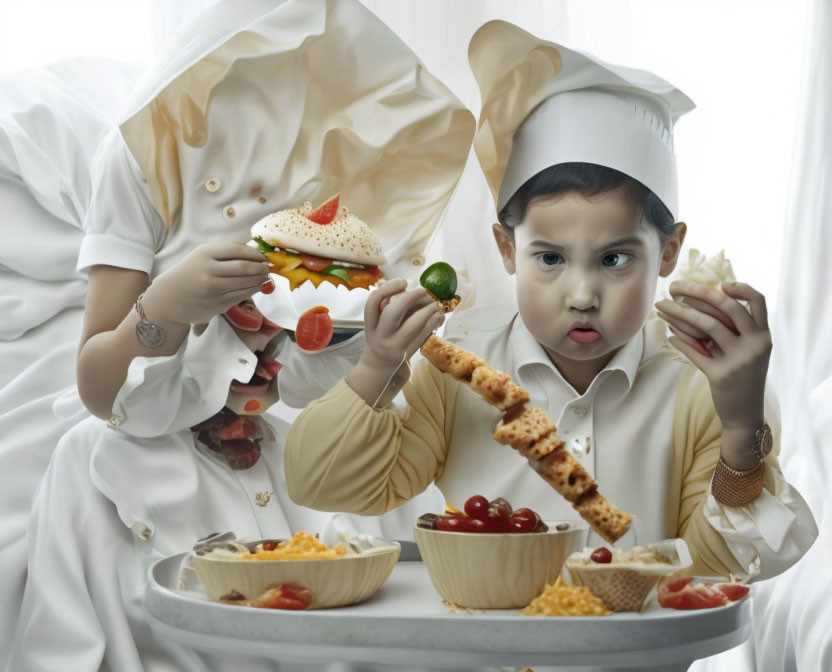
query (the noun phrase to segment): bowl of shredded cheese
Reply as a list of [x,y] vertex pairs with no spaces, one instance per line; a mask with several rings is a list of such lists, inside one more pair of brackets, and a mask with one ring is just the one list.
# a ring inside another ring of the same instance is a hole
[[[298,532],[290,540],[268,540],[253,544],[234,542],[195,547],[192,561],[208,598],[214,601],[245,606],[321,609],[357,604],[371,597],[389,577],[400,553],[399,543],[359,535],[361,544],[348,537],[330,547],[308,532]],[[291,602],[298,595],[302,596],[301,606],[280,606]],[[280,600],[282,586],[285,596],[293,598]]]

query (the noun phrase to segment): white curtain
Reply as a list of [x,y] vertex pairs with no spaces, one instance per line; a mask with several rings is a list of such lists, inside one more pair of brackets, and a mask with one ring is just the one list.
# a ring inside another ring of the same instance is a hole
[[[824,484],[832,474],[831,458],[823,450],[832,434],[832,302],[825,296],[832,287],[832,269],[825,256],[832,251],[829,204],[832,127],[828,111],[832,95],[832,9],[828,0],[733,0],[482,0],[361,0],[400,35],[465,104],[478,114],[479,95],[467,63],[467,44],[476,27],[495,17],[511,21],[542,37],[595,53],[607,60],[652,70],[686,91],[700,107],[678,123],[676,147],[680,166],[681,215],[689,224],[688,244],[711,254],[724,247],[739,277],[767,295],[776,342],[772,374],[780,394],[786,440],[781,458],[787,476],[809,500],[822,528]],[[63,58],[89,54],[146,65],[157,47],[182,24],[214,0],[74,0],[0,0],[0,76]],[[824,598],[832,586],[827,559],[832,551],[829,534],[824,532],[805,559],[784,576],[760,586],[754,604],[756,649],[749,645],[694,665],[694,670],[832,670],[829,635],[832,625]],[[444,258],[465,271],[477,287],[477,303],[511,301],[514,284],[503,272],[489,231],[496,214],[476,162],[470,161],[428,258]],[[797,158],[792,161],[799,99],[803,102]],[[811,40],[805,39],[811,17]]]

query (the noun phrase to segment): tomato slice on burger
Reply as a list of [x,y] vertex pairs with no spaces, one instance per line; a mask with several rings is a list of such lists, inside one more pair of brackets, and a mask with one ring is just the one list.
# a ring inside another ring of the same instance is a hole
[[328,308],[321,306],[315,306],[300,316],[295,333],[295,340],[301,349],[309,351],[317,351],[327,346],[332,339],[333,331],[333,325]]
[[332,265],[332,260],[301,253],[300,258],[301,256],[302,265],[307,269],[318,272],[323,271]]
[[340,199],[340,195],[337,194],[331,198],[308,215],[306,215],[307,219],[316,223],[324,225],[332,223],[337,215]]
[[258,331],[263,323],[263,317],[251,299],[247,299],[228,309],[225,314],[234,326],[247,331]]

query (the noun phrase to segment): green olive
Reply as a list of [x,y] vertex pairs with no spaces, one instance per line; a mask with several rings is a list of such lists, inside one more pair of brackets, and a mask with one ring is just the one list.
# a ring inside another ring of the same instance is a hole
[[420,278],[420,284],[440,300],[445,301],[453,298],[456,291],[458,282],[456,273],[452,266],[443,261],[438,261],[426,268]]

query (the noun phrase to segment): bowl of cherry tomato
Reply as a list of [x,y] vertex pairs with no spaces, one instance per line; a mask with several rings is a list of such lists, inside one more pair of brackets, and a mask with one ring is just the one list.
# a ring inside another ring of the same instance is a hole
[[445,601],[462,607],[484,609],[508,609],[524,607],[543,591],[545,585],[555,582],[567,557],[584,543],[588,526],[582,521],[542,521],[537,513],[527,508],[513,509],[505,499],[499,498],[490,501],[478,494],[465,501],[464,511],[441,515],[429,514],[419,517],[413,533],[433,586]]

